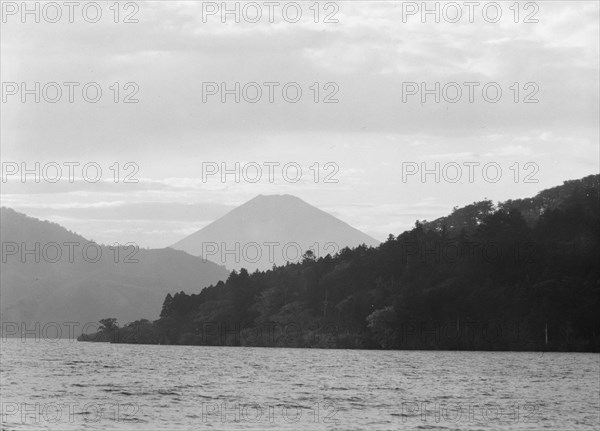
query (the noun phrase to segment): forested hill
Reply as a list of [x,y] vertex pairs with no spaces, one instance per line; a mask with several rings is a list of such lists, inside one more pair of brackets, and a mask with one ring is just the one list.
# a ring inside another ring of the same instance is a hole
[[486,202],[455,210],[451,216],[431,223],[417,222],[412,230],[393,236],[376,248],[359,247],[343,250],[335,256],[316,259],[308,252],[302,262],[251,274],[244,270],[232,273],[227,280],[193,295],[181,293],[165,298],[160,320],[135,322],[119,330],[105,331],[90,338],[101,341],[157,343],[359,348],[598,351],[600,338],[600,246],[599,175],[594,175],[544,191],[533,198],[492,205]]
[[424,228],[439,230],[445,227],[450,232],[458,232],[463,228],[470,232],[476,228],[483,218],[496,210],[501,209],[505,210],[516,209],[522,214],[529,226],[534,226],[541,215],[550,210],[561,208],[574,194],[596,196],[598,199],[598,175],[591,175],[579,180],[573,180],[565,181],[563,185],[544,190],[531,198],[511,200],[499,203],[496,208],[491,200],[484,200],[460,208],[456,207],[449,216],[442,217],[431,222],[423,221]]

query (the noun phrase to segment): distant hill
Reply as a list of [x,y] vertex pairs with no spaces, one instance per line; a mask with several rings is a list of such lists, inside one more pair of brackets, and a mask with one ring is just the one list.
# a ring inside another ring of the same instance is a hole
[[[2,243],[1,284],[1,320],[27,324],[30,329],[37,321],[42,325],[51,322],[78,322],[82,325],[88,322],[97,322],[100,318],[115,317],[121,323],[142,318],[152,319],[157,318],[165,295],[183,290],[199,292],[202,288],[227,278],[229,272],[223,267],[174,249],[136,250],[132,247],[114,248],[91,245],[89,240],[54,223],[39,220],[3,207],[1,211],[0,235]],[[35,250],[37,242],[39,263],[34,252],[22,256],[22,249]],[[101,252],[101,258],[95,263],[97,250]],[[58,249],[63,254],[55,263]],[[84,256],[84,246],[88,247]],[[72,259],[68,256],[72,249]]]
[[233,269],[263,270],[270,269],[274,264],[279,265],[300,260],[302,254],[312,248],[317,256],[333,255],[345,247],[353,247],[363,244],[370,246],[378,246],[378,241],[331,215],[291,195],[259,195],[202,229],[174,244],[172,248],[185,251],[196,256],[202,255],[208,259]]

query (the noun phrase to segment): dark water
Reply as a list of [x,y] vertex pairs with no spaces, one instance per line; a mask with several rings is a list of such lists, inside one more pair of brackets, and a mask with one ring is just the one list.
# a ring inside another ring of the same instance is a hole
[[24,341],[15,339],[1,341],[1,384],[3,429],[150,429],[155,430],[202,429],[399,429],[513,430],[518,429],[586,430],[599,429],[599,355],[561,353],[416,352],[161,346],[119,345],[70,341]]

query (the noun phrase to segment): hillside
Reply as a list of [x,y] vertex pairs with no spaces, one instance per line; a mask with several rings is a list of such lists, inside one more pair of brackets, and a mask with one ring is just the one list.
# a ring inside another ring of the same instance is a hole
[[[8,208],[1,208],[0,234],[3,246],[1,272],[2,299],[1,310],[3,321],[23,322],[29,325],[39,322],[43,325],[49,322],[79,322],[82,326],[87,322],[95,322],[107,316],[117,318],[122,322],[143,318],[156,318],[165,295],[183,290],[197,293],[204,287],[226,278],[228,273],[225,268],[179,251],[170,249],[136,250],[132,246],[119,248],[91,245],[89,240],[66,229],[57,224],[32,218]],[[23,255],[25,249],[33,252]]]
[[[498,203],[497,208],[505,210],[515,209],[519,211],[529,226],[534,226],[540,216],[549,211],[559,209],[574,195],[596,196],[598,199],[598,176],[591,175],[578,180],[565,181],[563,185],[541,191],[535,196],[530,198],[510,200]],[[423,228],[440,231],[444,225],[448,233],[455,233],[463,229],[470,232],[474,231],[484,217],[494,212],[494,203],[488,199],[459,208],[457,206],[450,215],[429,222],[423,220]]]

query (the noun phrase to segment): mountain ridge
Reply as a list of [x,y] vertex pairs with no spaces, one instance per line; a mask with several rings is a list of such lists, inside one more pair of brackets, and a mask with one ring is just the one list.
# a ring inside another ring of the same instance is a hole
[[[128,319],[155,318],[165,295],[187,289],[199,291],[206,286],[227,278],[229,272],[223,267],[190,255],[184,252],[167,248],[146,250],[136,249],[133,245],[116,247],[97,244],[55,223],[31,217],[7,207],[1,207],[0,212],[2,219],[0,226],[0,236],[2,240],[2,306],[0,310],[3,321],[21,322],[26,325],[45,324],[52,322],[78,322],[82,324],[113,316],[120,320]],[[23,247],[29,252],[23,255]],[[100,254],[96,261],[98,250]]]

